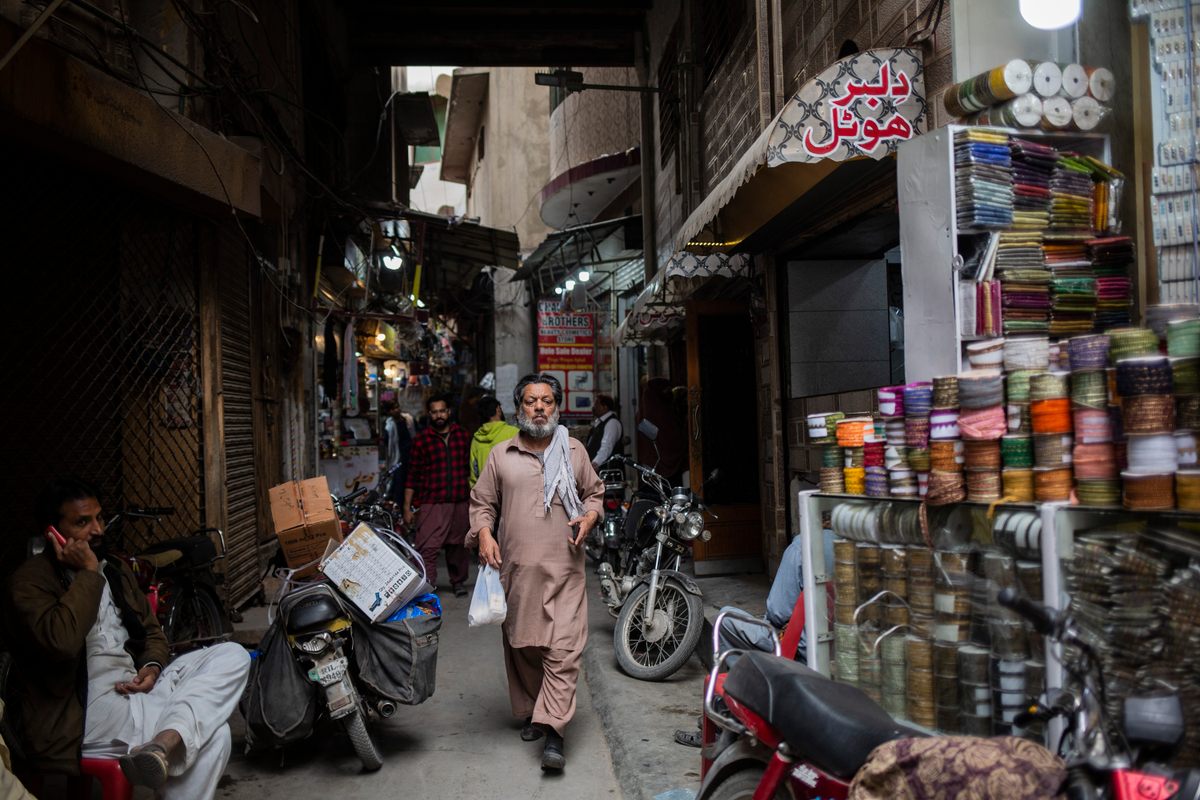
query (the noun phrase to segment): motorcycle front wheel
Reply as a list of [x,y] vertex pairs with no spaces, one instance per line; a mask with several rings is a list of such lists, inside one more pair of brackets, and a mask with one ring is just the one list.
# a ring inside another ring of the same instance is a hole
[[383,763],[382,757],[367,728],[361,711],[357,711],[341,719],[342,723],[356,754],[362,763],[364,771],[371,772],[380,769]]
[[659,586],[653,611],[646,608],[650,585],[643,583],[633,591],[623,605],[614,630],[614,645],[619,667],[627,674],[640,680],[660,681],[675,673],[691,656],[700,638],[703,619],[701,598],[689,592],[676,580],[666,579]]
[[[709,791],[702,790],[698,800],[752,800],[756,790],[765,773],[765,769],[758,767],[751,767],[734,773],[723,780]],[[773,796],[774,800],[792,800],[793,795],[785,785],[780,785]]]

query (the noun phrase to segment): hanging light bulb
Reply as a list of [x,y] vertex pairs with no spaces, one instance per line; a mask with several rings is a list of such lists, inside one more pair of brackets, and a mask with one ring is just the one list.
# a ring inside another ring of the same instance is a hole
[[561,287],[555,287],[554,291],[556,295],[562,295],[563,293],[563,288]]
[[386,341],[386,333],[380,331],[375,337],[377,342],[381,343]]
[[576,281],[572,279],[567,279],[564,285],[566,291],[572,291],[576,285]]
[[1082,0],[1019,0],[1019,7],[1021,15],[1028,24],[1035,28],[1046,30],[1056,30],[1073,24],[1080,18]]
[[586,270],[581,270],[578,275],[578,280],[583,283],[589,282],[590,278],[590,273]]
[[401,269],[403,265],[403,259],[399,256],[387,255],[382,258],[383,266],[387,269],[393,271]]

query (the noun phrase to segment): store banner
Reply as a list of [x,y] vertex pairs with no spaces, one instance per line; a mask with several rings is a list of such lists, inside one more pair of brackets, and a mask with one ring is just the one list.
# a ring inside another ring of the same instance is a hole
[[595,321],[592,313],[562,310],[557,302],[541,301],[538,307],[538,371],[549,373],[559,380],[565,390],[562,412],[563,417],[585,417],[591,415],[595,385]]
[[924,90],[924,69],[920,51],[910,48],[868,50],[839,60],[804,85],[777,118],[768,143],[767,164],[772,167],[787,163],[800,163],[827,160],[841,161],[860,156],[869,156],[877,160],[894,152],[899,143],[925,132],[929,116]]

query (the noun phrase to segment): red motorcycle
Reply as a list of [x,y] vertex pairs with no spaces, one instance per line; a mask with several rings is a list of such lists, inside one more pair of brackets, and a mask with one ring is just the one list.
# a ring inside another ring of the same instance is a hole
[[[842,800],[848,797],[851,781],[877,746],[898,738],[926,735],[896,722],[886,711],[857,688],[833,681],[799,663],[779,657],[778,641],[775,654],[731,650],[718,654],[706,684],[702,760],[702,784],[697,800]],[[1200,800],[1200,770],[1174,771],[1139,762],[1158,750],[1177,746],[1185,733],[1182,707],[1177,695],[1130,698],[1126,700],[1121,749],[1110,740],[1102,712],[1100,663],[1088,643],[1082,640],[1070,618],[1005,590],[999,597],[1000,603],[1027,618],[1039,632],[1059,643],[1069,645],[1080,655],[1064,665],[1079,693],[1056,692],[1051,703],[1034,705],[1017,724],[1060,718],[1072,723],[1062,754],[1069,770],[1062,792],[1070,800]],[[714,653],[719,647],[718,633],[726,615],[764,626],[763,621],[737,613],[720,615],[714,625]],[[721,667],[736,655],[736,663],[724,674]]]

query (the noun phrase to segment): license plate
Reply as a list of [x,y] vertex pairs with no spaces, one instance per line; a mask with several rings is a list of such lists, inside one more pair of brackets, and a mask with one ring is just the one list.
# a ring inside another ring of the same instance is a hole
[[307,676],[313,681],[325,686],[338,682],[343,678],[346,672],[347,664],[347,659],[342,657],[315,667],[310,669]]

